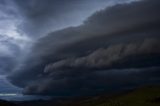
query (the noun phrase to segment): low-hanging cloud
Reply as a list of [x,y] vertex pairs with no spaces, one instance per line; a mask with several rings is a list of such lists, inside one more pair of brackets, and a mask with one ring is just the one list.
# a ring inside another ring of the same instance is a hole
[[160,48],[159,44],[160,38],[159,34],[160,22],[159,7],[160,9],[160,1],[156,0],[145,0],[137,2],[133,2],[129,4],[120,4],[103,10],[94,14],[89,18],[85,21],[83,25],[76,27],[71,27],[51,33],[47,36],[39,39],[37,43],[33,47],[27,59],[9,76],[10,81],[14,84],[23,88],[24,88],[24,93],[29,94],[33,94],[56,95],[60,96],[67,95],[84,95],[95,94],[99,92],[105,91],[109,91],[116,88],[123,89],[140,85],[146,84],[159,83],[160,53]]
[[[160,53],[160,45],[159,40],[149,38],[151,39],[143,39],[145,40],[141,43],[137,43],[137,42],[129,44],[118,44],[110,46],[107,48],[101,48],[88,55],[83,57],[73,58],[66,59],[55,62],[53,64],[49,64],[49,65],[45,67],[45,72],[57,70],[73,69],[77,70],[82,68],[95,69],[112,68],[116,68],[116,64],[119,66],[123,66],[123,68],[124,68],[128,67],[123,65],[124,64],[126,64],[134,60],[136,63],[130,64],[133,65],[131,68],[136,66],[136,64],[140,66],[140,64],[142,63],[138,62],[138,60],[140,61],[140,57],[138,59],[137,61],[136,61],[135,60],[138,55],[139,56],[143,56],[143,59],[146,55],[146,57],[141,67],[147,67],[148,65],[147,63],[147,66],[142,66],[145,64],[145,60],[151,55],[159,55]],[[153,64],[153,60],[155,60],[155,58],[152,59],[148,61],[151,61],[151,65],[156,65],[158,64]],[[124,63],[121,62],[125,59],[126,59]],[[131,59],[131,57],[136,57],[134,59],[133,59]]]
[[87,72],[78,72],[74,73],[73,71],[64,72],[58,71],[53,75],[40,81],[36,81],[33,83],[29,83],[29,85],[25,87],[24,93],[27,94],[36,94],[47,95],[62,96],[71,95],[69,96],[86,95],[92,95],[102,92],[100,93],[108,92],[116,90],[123,90],[133,88],[139,85],[152,84],[160,83],[159,82],[159,68],[157,67],[153,67],[151,68],[131,69],[122,69],[118,70],[114,69],[110,70],[92,71],[85,73]]

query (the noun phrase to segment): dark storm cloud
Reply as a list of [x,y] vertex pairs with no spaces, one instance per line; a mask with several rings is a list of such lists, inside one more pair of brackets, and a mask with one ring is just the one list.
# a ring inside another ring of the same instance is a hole
[[106,9],[96,13],[86,20],[83,25],[76,27],[71,27],[51,33],[47,36],[39,39],[39,40],[34,46],[27,60],[20,66],[15,71],[10,77],[11,82],[16,85],[24,88],[24,93],[29,94],[37,94],[60,95],[71,95],[90,94],[97,93],[103,91],[108,91],[112,89],[118,88],[122,89],[139,85],[155,83],[159,83],[160,53],[160,43],[159,45],[160,38],[159,33],[160,35],[159,27],[160,29],[160,17],[159,13],[160,5],[160,1],[156,0],[143,0],[145,1],[131,3],[131,4],[120,4]]
[[[136,69],[110,70],[93,71],[87,72],[87,73],[83,71],[81,72],[71,73],[70,71],[61,73],[60,71],[57,71],[57,73],[49,77],[42,80],[36,81],[32,83],[29,83],[28,87],[27,85],[24,91],[25,94],[40,94],[45,95],[47,94],[57,96],[61,95],[62,96],[71,95],[69,96],[82,95],[93,95],[102,92],[108,92],[116,90],[122,90],[132,88],[139,85],[152,84],[154,84],[159,83],[160,79],[159,78],[159,67],[152,67],[154,68],[140,69]],[[58,78],[57,79],[58,74],[64,77]]]
[[[3,64],[3,59],[0,60],[1,62],[1,68],[2,66],[0,73],[5,71],[9,73],[9,69],[13,70],[12,64],[11,67],[9,63],[15,63],[17,62],[12,60],[19,60],[17,61],[21,61],[20,55],[24,55],[22,56],[24,57],[30,46],[31,42],[28,41],[31,39],[34,41],[36,39],[32,39],[36,37],[36,38],[46,34],[47,33],[51,30],[51,31],[73,25],[78,25],[82,23],[82,21],[92,13],[106,6],[116,4],[117,0],[99,0],[97,3],[97,0],[59,0],[61,1],[55,0],[4,0],[0,0],[0,35],[4,36],[0,36],[0,56],[2,57],[4,56],[8,62],[8,66],[6,60]],[[120,2],[125,2],[128,0],[118,0]],[[11,68],[3,68],[5,67],[9,67]],[[15,56],[19,56],[18,58]],[[10,58],[12,59],[7,59]]]
[[13,68],[15,67],[16,63],[15,59],[13,57],[3,56],[4,57],[0,56],[0,74],[5,74],[12,71]]
[[[64,28],[70,26],[78,25],[82,23],[82,21],[92,14],[94,12],[105,7],[106,6],[112,5],[117,3],[126,2],[128,1],[126,0],[99,0],[97,3],[97,0],[44,0],[24,0],[26,1],[18,0],[14,0],[17,5],[22,16],[24,18],[22,23],[19,27],[20,29],[26,33],[27,33],[28,36],[33,37],[38,37],[46,34],[51,31]],[[130,0],[127,2],[131,1],[133,1],[134,0]]]
[[[136,57],[137,56],[143,56],[144,59],[145,55],[146,55],[145,61],[142,63],[142,67],[146,67],[149,65],[148,63],[147,66],[144,65],[146,60],[149,63],[149,61],[151,62],[150,64],[153,65],[159,65],[160,63],[159,61],[157,64],[153,64],[153,60],[155,60],[155,59],[152,55],[154,54],[157,55],[156,60],[158,61],[160,52],[160,45],[159,41],[160,40],[148,38],[150,39],[145,39],[142,43],[130,44],[119,44],[110,46],[107,48],[101,48],[86,56],[82,57],[74,58],[75,57],[64,59],[49,65],[45,68],[45,72],[57,70],[62,70],[67,68],[69,69],[73,69],[77,70],[83,68],[81,67],[92,69],[100,69],[109,67],[114,68],[116,68],[116,64],[125,68],[129,66],[122,65],[128,63],[131,61],[135,61],[135,63],[130,65],[132,65],[133,68],[137,64],[139,67],[141,63],[137,61],[141,61],[140,57],[139,57],[136,62]],[[122,60],[126,58],[129,58],[129,59],[126,59],[122,64]],[[153,59],[147,60],[149,57],[150,55],[152,58]],[[134,59],[131,58],[131,59],[128,57],[132,57],[132,56],[135,57]]]
[[[77,7],[80,1],[70,0],[72,2],[69,2],[65,0],[58,1],[56,0],[26,0],[28,1],[15,0],[20,11],[24,17],[24,21],[23,22],[20,26],[21,29],[31,37],[40,36],[47,33],[48,30],[57,28],[64,25],[61,24],[66,23],[66,18],[70,18],[73,16],[69,17],[66,17],[66,14],[70,15],[70,11],[74,12],[73,8]],[[62,21],[59,22],[59,20],[60,20]],[[58,24],[57,22],[58,21]]]

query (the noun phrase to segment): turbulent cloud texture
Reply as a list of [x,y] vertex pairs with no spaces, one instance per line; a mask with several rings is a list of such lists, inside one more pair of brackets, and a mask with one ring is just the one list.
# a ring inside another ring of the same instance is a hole
[[46,34],[51,31],[61,29],[70,26],[76,26],[81,24],[82,22],[83,21],[94,12],[101,9],[105,8],[106,6],[110,6],[116,4],[117,2],[120,3],[134,1],[132,0],[99,0],[97,3],[97,0],[52,0],[24,0],[26,1],[18,0],[14,0],[18,7],[19,11],[23,18],[23,21],[19,28],[29,35],[31,37],[36,38],[40,36],[44,36]]
[[160,71],[159,73],[160,65],[160,35],[159,37],[160,31],[160,17],[159,13],[160,5],[160,1],[156,0],[144,0],[135,2],[120,4],[110,7],[95,13],[86,20],[82,25],[75,27],[71,27],[51,33],[47,36],[40,38],[36,44],[33,47],[31,52],[27,59],[9,76],[10,81],[14,84],[23,88],[25,94],[33,94],[56,95],[60,96],[67,95],[88,95],[106,91],[115,90],[116,88],[121,89],[125,89],[136,86],[141,85],[148,84],[159,83],[160,79]]
[[[122,64],[128,64],[129,62],[134,60],[135,62],[134,64],[131,64],[131,67],[135,67],[136,65],[141,66],[142,63],[142,68],[144,63],[145,65],[145,60],[143,63],[137,62],[139,63],[135,63],[139,60],[140,62],[140,57],[143,56],[143,58],[146,54],[146,60],[148,59],[150,55],[155,54],[155,55],[160,54],[160,45],[159,40],[155,39],[145,39],[142,43],[136,44],[120,44],[109,46],[107,49],[101,48],[86,56],[77,58],[72,58],[61,60],[52,64],[48,65],[45,69],[45,72],[57,70],[65,70],[66,68],[70,69],[75,68],[75,70],[81,69],[82,67],[84,68],[95,69],[108,68],[116,68],[116,63],[119,67],[122,66],[123,68],[127,68],[129,66],[125,66]],[[156,65],[152,63],[154,62],[153,61],[148,61],[151,62],[151,65]],[[136,56],[140,56],[137,60],[136,62],[136,60]],[[122,62],[125,58],[126,59],[125,62],[122,63]],[[129,59],[133,57],[135,57],[134,59]],[[152,56],[153,60],[155,59]],[[143,67],[148,67],[146,66],[145,66]]]

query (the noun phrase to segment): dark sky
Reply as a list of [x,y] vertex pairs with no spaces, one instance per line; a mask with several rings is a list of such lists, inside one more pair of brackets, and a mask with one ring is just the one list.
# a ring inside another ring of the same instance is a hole
[[5,75],[10,82],[16,86],[22,88],[24,94],[37,94],[46,95],[63,96],[88,95],[110,91],[116,89],[127,89],[142,85],[159,83],[160,79],[160,43],[159,45],[160,37],[160,17],[159,13],[160,5],[160,0],[22,0],[0,0],[0,55],[0,74]]
[[[56,30],[71,26],[77,26],[83,23],[83,21],[93,13],[102,9],[106,8],[107,6],[111,6],[116,4],[119,3],[129,2],[133,0],[98,0],[100,1],[94,0],[59,0],[22,0],[0,0],[0,54],[0,73],[4,74],[5,72],[10,70],[6,65],[5,67],[5,65],[7,61],[10,66],[11,70],[13,68],[11,67],[15,66],[18,60],[16,58],[17,55],[21,57],[18,58],[24,57],[29,50],[29,48],[38,38],[42,36],[46,36],[48,33],[53,32]],[[5,59],[6,62],[5,62],[2,61]]]

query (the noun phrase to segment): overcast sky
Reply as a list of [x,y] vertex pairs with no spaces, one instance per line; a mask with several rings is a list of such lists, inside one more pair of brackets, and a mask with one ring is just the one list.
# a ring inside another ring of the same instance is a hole
[[[20,61],[16,59],[17,55],[19,59],[23,53],[23,55],[28,51],[28,48],[32,43],[36,41],[36,39],[42,36],[46,36],[47,34],[56,30],[71,26],[77,26],[83,23],[83,21],[93,13],[102,9],[106,8],[107,6],[111,6],[117,4],[117,3],[128,2],[128,0],[98,0],[100,1],[94,0],[63,0],[59,1],[55,0],[23,0],[0,0],[0,59],[1,57],[0,64],[0,73],[5,73],[6,71],[10,71],[10,69],[5,66],[6,62],[12,66],[10,67],[15,66],[15,62],[13,61]],[[5,62],[3,62],[4,60],[5,58]]]
[[119,87],[121,89],[149,83],[155,83],[159,82],[159,60],[160,56],[159,31],[160,17],[159,12],[160,2],[156,0],[81,0],[6,0],[0,0],[0,75],[7,75],[10,82],[16,86],[24,89],[22,93],[29,94],[56,95],[60,96],[67,95],[79,95],[90,94],[105,91]]

